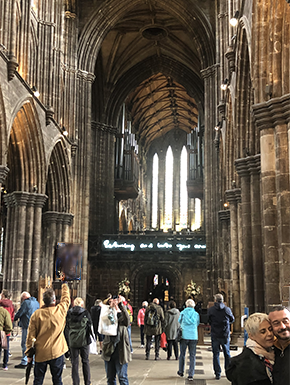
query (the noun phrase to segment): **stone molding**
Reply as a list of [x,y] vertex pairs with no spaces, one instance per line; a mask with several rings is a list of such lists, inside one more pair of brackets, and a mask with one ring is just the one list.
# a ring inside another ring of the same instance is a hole
[[34,207],[38,207],[42,208],[44,205],[48,197],[46,195],[26,192],[18,192],[16,191],[11,193],[4,196],[4,201],[7,207],[23,206]]
[[76,19],[77,16],[76,13],[71,12],[69,11],[65,11],[65,18],[70,19]]
[[88,82],[91,83],[93,83],[95,79],[96,76],[93,73],[78,69],[77,72],[77,78]]
[[70,213],[63,213],[51,211],[46,211],[48,212],[44,212],[42,216],[44,222],[47,223],[57,223],[61,222],[68,225],[69,226],[71,226],[73,221],[74,215]]
[[235,160],[235,165],[238,175],[242,177],[256,174],[260,174],[261,168],[261,158],[260,153],[256,155],[247,157]]
[[218,217],[220,221],[229,221],[230,219],[230,210],[222,210],[218,212]]
[[91,127],[98,130],[107,132],[111,134],[115,135],[118,129],[116,127],[103,123],[93,121],[91,124]]
[[201,70],[200,72],[203,79],[213,77],[215,75],[217,68],[217,67],[221,66],[219,64],[215,64],[213,65]]
[[4,165],[0,165],[0,184],[4,184],[3,183],[6,179],[7,176],[9,172],[10,171],[8,167]]
[[281,97],[273,98],[268,101],[261,103],[256,104],[252,106],[253,113],[255,122],[258,129],[262,130],[264,129],[273,128],[277,125],[282,124],[287,124],[290,120],[290,93]]
[[229,46],[225,54],[226,59],[228,60],[229,66],[231,73],[234,72],[235,72],[235,58],[236,54],[234,49],[233,46]]
[[240,203],[241,201],[241,189],[239,188],[235,188],[237,189],[227,190],[225,193],[226,198],[229,203],[232,204]]

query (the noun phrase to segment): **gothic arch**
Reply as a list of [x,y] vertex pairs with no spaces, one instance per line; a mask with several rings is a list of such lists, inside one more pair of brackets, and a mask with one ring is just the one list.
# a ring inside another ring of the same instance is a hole
[[59,140],[55,145],[51,154],[48,168],[48,172],[46,190],[46,194],[48,197],[47,205],[46,207],[47,211],[57,212],[62,213],[60,212],[70,213],[70,196],[71,188],[70,184],[71,178],[69,161],[67,151],[65,144],[63,140]]
[[121,233],[125,233],[127,230],[127,223],[126,214],[124,209],[122,209],[119,219],[119,232]]
[[26,101],[18,111],[13,121],[9,139],[7,160],[7,164],[10,170],[7,180],[7,184],[8,192],[19,191],[35,192],[36,191],[41,194],[44,194],[45,190],[45,175],[46,165],[44,147],[40,124],[36,110],[32,102]]
[[[78,55],[79,59],[79,67],[85,70],[93,73],[97,56],[104,38],[112,27],[124,16],[141,3],[141,0],[133,0],[129,1],[123,0],[113,0],[96,10],[82,32],[80,39]],[[191,0],[180,0],[178,3],[174,0],[160,0],[158,5],[165,9],[171,14],[181,21],[185,26],[191,35],[193,40],[197,46],[200,58],[202,64],[202,68],[206,68],[214,63],[215,59],[215,52],[213,40],[213,33],[209,22],[205,15],[196,3]]]

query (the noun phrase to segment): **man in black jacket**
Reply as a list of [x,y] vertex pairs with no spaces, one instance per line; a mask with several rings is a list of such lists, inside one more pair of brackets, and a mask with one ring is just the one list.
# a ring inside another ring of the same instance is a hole
[[225,359],[225,369],[229,366],[230,362],[230,326],[235,320],[235,319],[230,308],[226,306],[223,302],[223,298],[222,294],[215,294],[215,301],[214,305],[208,311],[209,323],[211,326],[211,337],[213,356],[213,363],[215,375],[216,379],[219,380],[221,376],[221,370],[219,356],[220,351],[220,347],[222,347]]
[[102,346],[104,338],[104,335],[100,334],[98,331],[100,315],[101,311],[102,301],[99,299],[98,298],[95,302],[94,306],[91,309],[91,314],[93,325],[94,332],[96,339],[100,340],[99,341],[100,347],[100,353],[102,353]]
[[69,310],[67,316],[67,322],[69,345],[71,357],[72,369],[72,375],[73,385],[80,385],[79,372],[79,354],[81,357],[82,361],[84,381],[85,385],[90,385],[91,383],[90,374],[89,357],[91,338],[90,339],[92,322],[90,314],[87,310],[84,309],[84,302],[82,298],[76,298],[74,301],[74,307]]
[[274,380],[274,385],[286,385],[290,384],[290,312],[287,308],[282,306],[279,306],[274,308],[272,312],[270,312],[269,316],[273,330],[274,334],[277,338],[275,345],[275,362],[273,374]]

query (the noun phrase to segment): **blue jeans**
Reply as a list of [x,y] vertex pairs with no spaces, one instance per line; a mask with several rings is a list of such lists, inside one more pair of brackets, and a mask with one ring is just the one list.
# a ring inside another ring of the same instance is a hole
[[116,385],[116,376],[118,376],[119,381],[120,385],[129,385],[128,376],[127,374],[128,364],[125,364],[121,365],[119,361],[119,357],[118,344],[110,360],[111,361],[105,361],[105,366],[107,377],[107,385]]
[[50,367],[50,373],[51,371],[53,385],[62,385],[62,375],[64,363],[64,356],[63,356],[58,357],[58,358],[44,362],[35,362],[34,373],[34,385],[42,385],[44,380],[45,375],[47,368],[48,364]]
[[226,370],[230,363],[230,339],[228,338],[220,338],[212,337],[211,340],[212,344],[213,358],[213,362],[214,372],[216,376],[220,376],[221,374],[220,359],[219,360],[220,351],[220,347],[222,347],[223,352],[225,360],[225,368]]
[[184,375],[185,357],[187,347],[189,348],[190,360],[190,365],[188,374],[189,378],[194,376],[195,366],[196,356],[196,352],[197,340],[189,340],[181,339],[180,344],[179,368],[179,373]]
[[27,358],[25,354],[26,349],[26,345],[27,333],[28,329],[24,328],[22,328],[21,346],[22,350],[22,355],[21,364],[23,365],[27,365]]
[[133,353],[132,341],[131,336],[131,326],[130,324],[127,328],[128,332],[129,340],[130,345],[131,353]]
[[9,359],[9,342],[10,338],[11,337],[7,336],[7,349],[4,349],[3,364],[3,368],[7,367],[7,366]]

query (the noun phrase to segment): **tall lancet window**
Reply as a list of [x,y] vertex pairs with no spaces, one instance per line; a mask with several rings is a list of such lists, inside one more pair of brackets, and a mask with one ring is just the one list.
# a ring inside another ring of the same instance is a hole
[[165,180],[165,229],[169,229],[173,227],[173,155],[172,148],[169,146],[167,151],[166,158]]
[[194,230],[199,229],[201,226],[201,200],[197,198],[196,200],[195,198],[195,226]]
[[158,185],[159,165],[159,159],[157,154],[156,152],[153,158],[152,181],[152,228],[156,228],[158,224]]
[[180,164],[180,228],[187,228],[188,220],[188,203],[187,182],[187,177],[188,173],[187,170],[188,164],[187,151],[185,146],[184,146],[181,153]]

